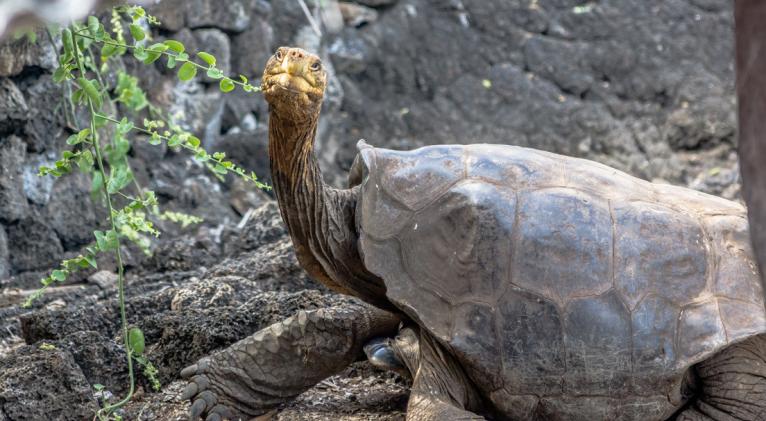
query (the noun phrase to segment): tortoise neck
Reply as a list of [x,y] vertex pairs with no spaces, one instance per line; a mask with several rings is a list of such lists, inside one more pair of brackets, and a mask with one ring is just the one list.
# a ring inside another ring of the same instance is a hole
[[298,121],[282,116],[272,108],[269,119],[269,154],[272,179],[281,214],[292,240],[300,264],[312,277],[335,291],[355,296],[377,305],[388,307],[384,287],[380,279],[366,270],[359,255],[355,222],[355,211],[359,189],[335,189],[325,184],[313,149],[317,130],[318,115],[306,121]]

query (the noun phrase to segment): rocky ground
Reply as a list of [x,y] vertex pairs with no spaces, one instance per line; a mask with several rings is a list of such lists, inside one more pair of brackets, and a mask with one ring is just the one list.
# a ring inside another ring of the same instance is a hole
[[[332,75],[317,144],[327,181],[341,186],[355,153],[353,145],[360,137],[377,146],[411,148],[427,144],[484,142],[517,144],[598,160],[646,179],[684,185],[732,199],[740,198],[736,148],[731,6],[728,0],[689,0],[598,2],[567,0],[389,0],[327,1],[314,18],[324,32],[318,37],[295,1],[233,0],[164,0],[149,9],[163,22],[154,37],[181,39],[189,50],[214,52],[223,70],[257,79],[269,54],[279,45],[300,45],[321,54]],[[127,373],[119,338],[113,261],[101,260],[98,272],[87,272],[54,289],[30,310],[18,306],[37,286],[38,279],[60,259],[77,254],[91,239],[90,231],[104,225],[104,209],[89,199],[89,180],[77,174],[57,180],[36,177],[37,167],[54,162],[81,116],[64,116],[61,88],[52,82],[57,46],[41,31],[35,43],[20,39],[0,44],[0,420],[89,420],[103,396],[125,393]],[[129,155],[139,183],[156,192],[164,207],[205,217],[203,225],[182,229],[158,220],[163,236],[154,244],[151,258],[133,249],[127,252],[129,320],[146,333],[148,358],[158,366],[163,391],[152,393],[145,378],[139,377],[139,395],[125,410],[125,419],[181,419],[186,405],[177,398],[183,386],[176,375],[182,367],[300,309],[316,308],[347,299],[328,293],[299,269],[272,198],[233,177],[221,183],[183,154],[136,140]],[[207,80],[181,84],[161,66],[146,67],[126,58],[123,65],[138,75],[150,98],[176,115],[201,138],[208,150],[224,151],[240,165],[267,176],[266,137],[267,106],[258,95],[222,94]],[[361,361],[340,375],[328,379],[276,414],[283,420],[342,419],[403,419],[408,383],[395,375],[377,372]],[[94,384],[104,385],[104,392],[94,393]]]

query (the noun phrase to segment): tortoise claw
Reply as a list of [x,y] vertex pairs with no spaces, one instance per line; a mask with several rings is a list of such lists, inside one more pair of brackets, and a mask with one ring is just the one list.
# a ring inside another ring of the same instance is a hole
[[197,373],[198,367],[197,369],[197,364],[193,364],[193,365],[187,367],[183,369],[180,373],[181,378],[187,379],[188,378]]
[[187,400],[191,398],[192,396],[196,395],[198,391],[198,387],[196,383],[189,383],[186,387],[182,393],[181,398],[183,400]]
[[196,421],[200,419],[204,411],[207,407],[207,402],[203,399],[199,398],[194,401],[191,407],[190,412],[189,421]]

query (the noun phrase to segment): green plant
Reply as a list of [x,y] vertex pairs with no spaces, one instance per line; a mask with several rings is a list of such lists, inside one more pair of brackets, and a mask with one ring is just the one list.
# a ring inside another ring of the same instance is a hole
[[[165,142],[168,147],[187,150],[219,179],[230,172],[251,181],[258,187],[267,188],[253,172],[248,172],[229,161],[222,152],[209,153],[200,146],[200,140],[163,115],[162,110],[150,103],[135,77],[118,68],[116,82],[110,87],[103,74],[111,71],[116,58],[131,53],[134,58],[148,65],[164,57],[167,68],[176,68],[179,80],[187,81],[195,77],[199,70],[217,81],[221,92],[229,92],[239,87],[247,92],[260,91],[259,87],[250,84],[246,77],[231,78],[216,67],[216,58],[209,53],[197,52],[200,62],[193,60],[180,41],[168,40],[148,45],[152,34],[144,29],[144,25],[157,25],[158,21],[139,6],[119,6],[111,10],[110,31],[93,15],[84,23],[73,23],[59,31],[62,43],[58,67],[53,75],[54,81],[64,85],[66,114],[70,124],[74,124],[77,107],[85,107],[88,115],[88,126],[75,131],[65,142],[70,146],[53,165],[39,167],[39,176],[61,177],[76,168],[92,177],[91,197],[105,205],[108,216],[108,229],[93,231],[94,241],[80,256],[62,261],[60,265],[41,281],[42,287],[29,297],[25,305],[29,306],[56,282],[63,282],[77,270],[97,267],[97,257],[103,253],[113,253],[117,263],[117,286],[122,335],[126,351],[130,385],[126,396],[113,404],[105,403],[95,416],[100,419],[116,419],[114,411],[130,400],[135,388],[133,361],[137,362],[154,389],[158,390],[157,370],[144,355],[144,334],[137,328],[128,329],[125,302],[124,268],[122,254],[126,241],[133,243],[148,253],[152,238],[160,235],[152,219],[168,220],[184,226],[201,222],[200,218],[180,213],[160,210],[155,194],[139,185],[133,174],[127,155],[132,142],[139,141],[130,136],[137,132],[146,135],[148,144],[157,145]],[[140,126],[131,119],[141,112],[149,113]],[[133,43],[126,42],[125,23]],[[120,108],[127,110],[128,117],[120,115]]]

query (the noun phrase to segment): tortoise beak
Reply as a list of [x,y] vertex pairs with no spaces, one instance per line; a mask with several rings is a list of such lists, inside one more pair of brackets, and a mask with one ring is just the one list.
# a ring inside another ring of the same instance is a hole
[[288,56],[282,61],[281,70],[285,73],[291,76],[296,76],[301,77],[305,79],[305,64],[301,61],[296,60]]

